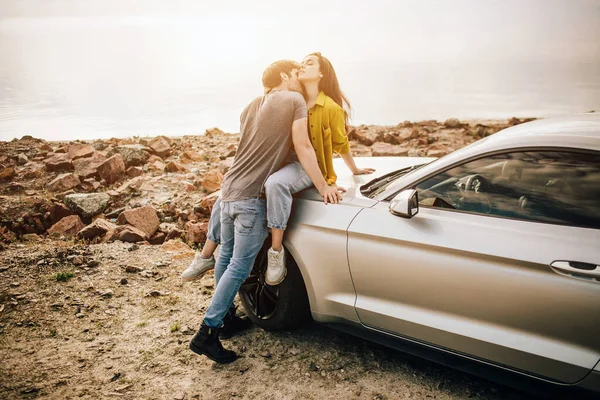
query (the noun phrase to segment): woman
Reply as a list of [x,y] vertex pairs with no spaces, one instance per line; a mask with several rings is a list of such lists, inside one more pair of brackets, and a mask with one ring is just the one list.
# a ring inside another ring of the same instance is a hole
[[[350,150],[346,130],[350,104],[340,89],[336,73],[331,63],[319,53],[312,53],[304,58],[299,71],[298,78],[305,90],[305,97],[308,108],[308,130],[317,158],[323,176],[330,185],[335,185],[337,177],[333,167],[333,152],[338,153],[354,175],[369,174],[375,171],[370,168],[357,168]],[[265,192],[267,200],[267,219],[272,238],[272,245],[268,252],[268,266],[265,279],[269,285],[278,285],[284,280],[287,271],[284,262],[285,254],[282,244],[283,238],[291,210],[292,195],[311,186],[312,182],[298,161],[285,166],[269,177],[265,184]],[[213,254],[219,241],[220,233],[219,219],[220,211],[220,197],[213,207],[207,241],[201,253],[196,256],[190,267],[181,274],[182,280],[189,281],[199,278],[207,271],[214,267],[214,259]]]

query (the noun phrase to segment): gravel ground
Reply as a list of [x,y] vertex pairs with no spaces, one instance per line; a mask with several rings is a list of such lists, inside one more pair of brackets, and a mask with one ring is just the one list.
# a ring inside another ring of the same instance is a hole
[[113,399],[454,399],[531,399],[526,393],[419,359],[312,323],[294,332],[269,333],[255,327],[223,344],[243,355],[238,361],[223,367],[191,352],[187,347],[200,322],[214,289],[213,276],[209,275],[196,282],[183,284],[178,275],[191,261],[194,252],[180,241],[170,241],[161,246],[140,246],[118,242],[94,245],[47,239],[35,243],[10,245],[0,252],[0,366],[0,399],[53,398]]

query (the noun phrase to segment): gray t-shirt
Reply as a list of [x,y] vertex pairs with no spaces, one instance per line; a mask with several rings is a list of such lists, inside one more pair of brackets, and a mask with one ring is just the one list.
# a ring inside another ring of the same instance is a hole
[[288,161],[293,148],[291,131],[293,122],[298,119],[307,117],[307,108],[304,98],[300,93],[289,91],[276,91],[269,94],[256,98],[245,108],[241,115],[241,138],[232,167],[226,175],[222,185],[222,201],[237,201],[260,197],[265,182],[269,176],[281,168]]

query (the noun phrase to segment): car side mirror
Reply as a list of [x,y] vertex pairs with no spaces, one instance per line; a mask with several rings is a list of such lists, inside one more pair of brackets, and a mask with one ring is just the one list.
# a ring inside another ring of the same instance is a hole
[[418,213],[419,209],[418,194],[415,189],[408,189],[399,193],[394,197],[390,203],[389,208],[390,213],[394,215],[399,216],[405,218],[411,218]]

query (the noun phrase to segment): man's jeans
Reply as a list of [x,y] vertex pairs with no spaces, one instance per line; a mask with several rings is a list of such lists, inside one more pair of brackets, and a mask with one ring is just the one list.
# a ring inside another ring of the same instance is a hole
[[[265,183],[265,189],[267,201],[267,223],[269,228],[272,228],[285,230],[291,211],[292,202],[293,200],[292,195],[312,186],[312,182],[298,161],[285,166],[270,176]],[[209,223],[207,238],[216,243],[220,243],[220,226],[221,198],[219,196],[213,207]]]
[[263,244],[268,234],[266,223],[265,199],[250,199],[241,201],[221,202],[221,249],[215,267],[215,273],[216,288],[210,305],[204,317],[204,322],[208,327],[219,328],[223,325],[223,319],[230,308],[240,287],[249,275],[253,267],[255,259]]

